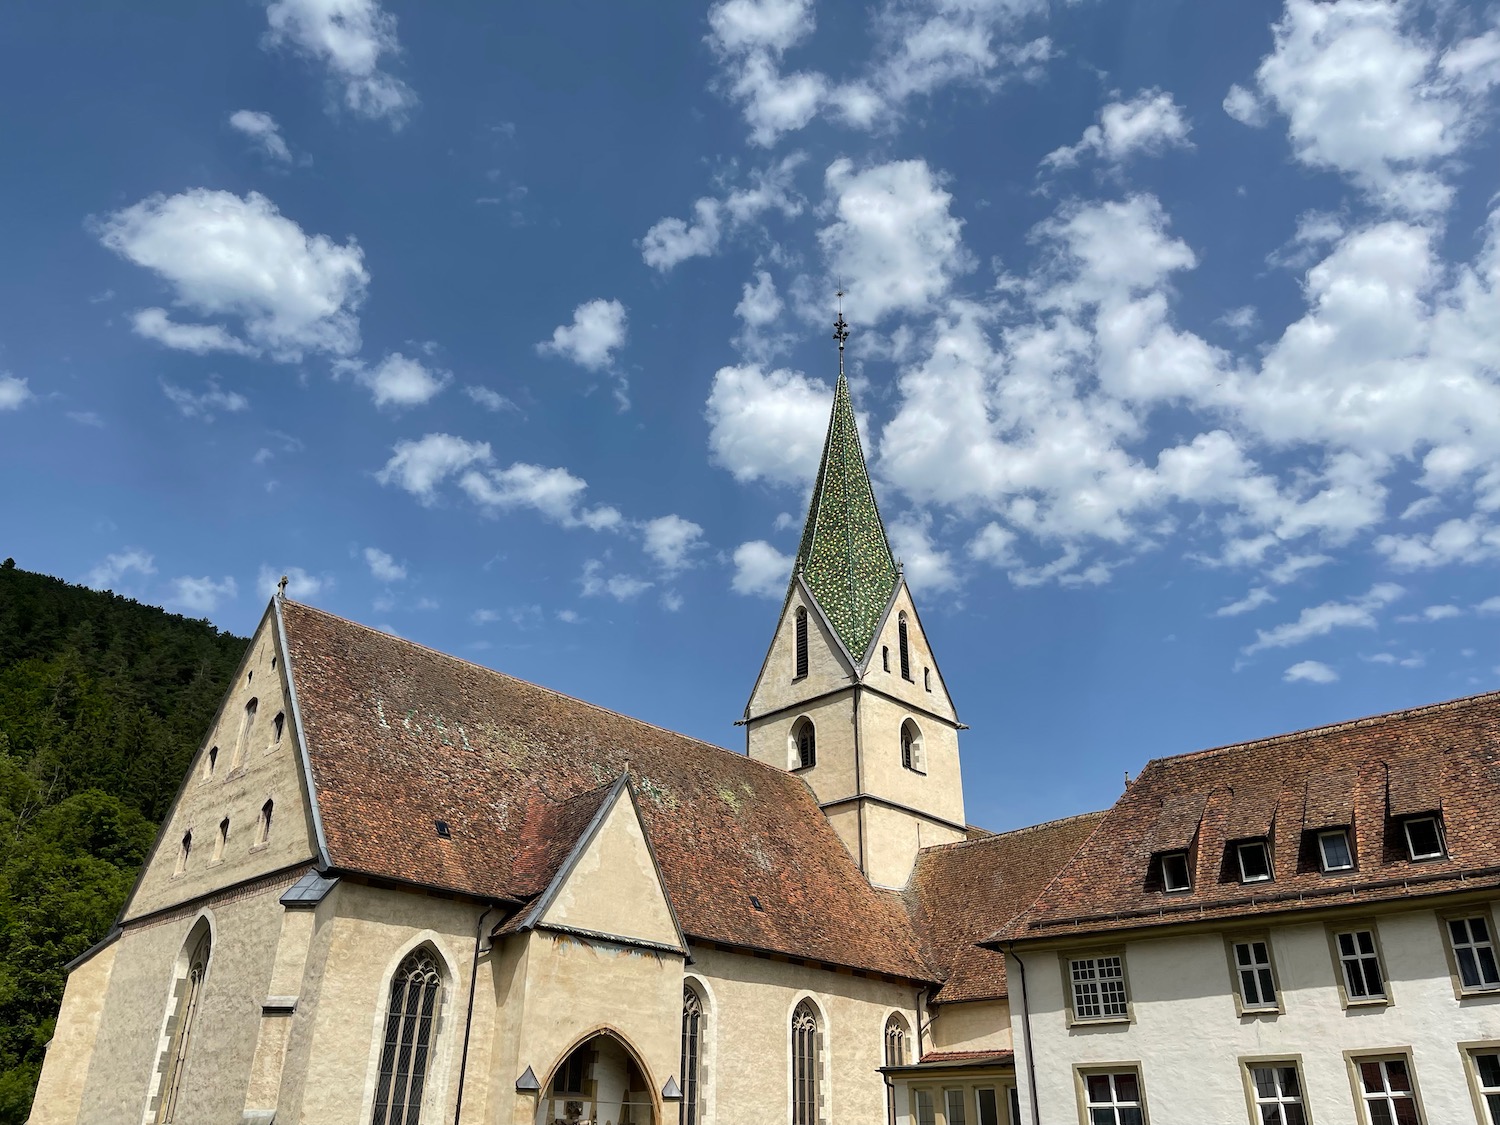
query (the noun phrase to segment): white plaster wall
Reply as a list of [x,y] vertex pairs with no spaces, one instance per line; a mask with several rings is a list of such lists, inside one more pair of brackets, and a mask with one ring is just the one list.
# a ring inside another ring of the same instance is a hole
[[855,769],[852,691],[834,697],[815,700],[803,707],[762,720],[752,721],[749,730],[750,757],[785,771],[790,765],[789,743],[792,727],[804,715],[814,723],[816,735],[816,765],[796,772],[809,784],[820,804],[853,796],[857,792]]
[[[1269,930],[1285,1014],[1237,1016],[1222,932],[1131,941],[1124,946],[1134,1023],[1067,1028],[1062,974],[1057,951],[1023,951],[1042,1122],[1076,1121],[1074,1065],[1139,1060],[1152,1122],[1241,1122],[1248,1113],[1238,1060],[1245,1056],[1300,1056],[1313,1120],[1320,1122],[1358,1122],[1343,1051],[1378,1052],[1410,1046],[1414,1071],[1429,1125],[1473,1121],[1474,1112],[1458,1042],[1500,1038],[1500,996],[1455,1000],[1439,920],[1431,908],[1378,916],[1377,926],[1392,1003],[1384,1007],[1343,1009],[1323,921],[1275,925]],[[1013,961],[1009,970],[1017,1016],[1016,1044],[1022,1098],[1029,1101],[1024,1074],[1025,1038],[1020,1029],[1019,974]]]
[[993,1050],[999,1051],[1012,1049],[1012,1033],[1009,1002],[1004,1000],[943,1004],[936,1007],[927,1034],[930,1040],[927,1049],[939,1051]]
[[[834,690],[852,683],[852,675],[821,615],[804,597],[800,589],[795,588],[784,612],[778,623],[759,682],[754,687],[748,709],[749,716],[755,717]],[[809,669],[806,677],[795,679],[795,615],[798,608],[806,609],[809,623],[808,642]]]
[[[910,703],[952,720],[956,719],[953,705],[937,668],[930,643],[918,619],[909,589],[903,586],[882,629],[873,641],[864,682]],[[907,613],[909,647],[912,681],[906,681],[900,674],[899,651],[899,613]],[[890,671],[884,671],[881,656],[881,646],[889,648]],[[931,691],[925,690],[923,668],[931,669]]]
[[69,975],[53,1037],[48,1046],[28,1125],[70,1125],[79,1119],[89,1069],[97,1040],[112,971],[120,944],[116,941],[87,960]]
[[[949,724],[865,691],[860,699],[861,747],[864,758],[863,779],[866,792],[960,825],[965,823],[957,730]],[[915,722],[921,732],[923,756],[921,772],[902,766],[900,727],[907,718]]]
[[710,998],[710,1052],[706,1059],[711,1079],[704,1089],[705,1125],[739,1125],[756,1122],[783,1122],[789,1119],[790,1022],[793,1009],[803,996],[811,997],[824,1016],[825,1074],[829,1125],[875,1125],[886,1120],[885,1083],[877,1070],[883,1063],[885,1022],[893,1012],[902,1012],[911,1027],[916,1027],[915,992],[910,986],[725,951],[695,949],[689,972],[705,981]]

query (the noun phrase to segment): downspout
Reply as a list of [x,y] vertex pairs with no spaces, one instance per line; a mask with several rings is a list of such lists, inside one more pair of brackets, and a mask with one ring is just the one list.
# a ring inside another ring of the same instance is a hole
[[472,961],[469,993],[468,997],[454,1115],[454,1125],[459,1125],[466,1077],[467,1057],[470,1040],[472,1020],[477,986],[477,966],[481,950],[485,920],[495,909],[497,904],[491,902],[480,916],[476,928],[476,936]]
[[865,809],[863,800],[857,800],[863,796],[862,775],[862,761],[860,731],[860,708],[861,686],[856,678],[853,695],[854,754],[856,798],[858,864],[868,881],[870,874],[866,866],[865,827]]
[[1033,1125],[1040,1125],[1030,1020],[1030,1011],[1024,962],[1015,952],[1013,943],[1008,943],[1004,954],[1009,958],[1014,959],[1020,970],[1021,996],[1024,1011],[1023,1022],[1023,1035],[1025,1046],[1027,1081],[1031,1106],[1031,1116]]

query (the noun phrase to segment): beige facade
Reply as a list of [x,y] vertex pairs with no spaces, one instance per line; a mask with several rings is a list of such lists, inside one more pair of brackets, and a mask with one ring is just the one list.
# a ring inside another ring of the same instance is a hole
[[[1084,1120],[1080,1073],[1129,1069],[1139,1072],[1147,1122],[1260,1122],[1247,1085],[1251,1065],[1296,1068],[1308,1121],[1368,1124],[1373,1122],[1351,1070],[1362,1060],[1404,1059],[1414,1080],[1423,1123],[1490,1122],[1474,1098],[1473,1045],[1500,1041],[1500,987],[1464,990],[1455,968],[1452,942],[1443,922],[1449,917],[1482,917],[1492,936],[1497,901],[1482,895],[1458,895],[1424,903],[1379,904],[1218,925],[1178,926],[1171,935],[1105,937],[1023,949],[1033,1055],[1027,1059],[1025,1037],[1016,1033],[1017,1069],[1035,1068],[1040,1119],[1045,1122]],[[1071,1012],[1066,980],[1068,960],[1100,951],[1122,955],[1129,996],[1129,1016],[1117,1020],[1085,1021]],[[1384,996],[1364,1002],[1348,997],[1333,935],[1364,929],[1374,934]],[[1231,959],[1234,942],[1264,941],[1269,950],[1276,999],[1260,1010],[1246,1006]],[[1024,1080],[1021,1091],[1027,1115],[1032,1111]],[[1017,1021],[1027,1017],[1015,996]]]

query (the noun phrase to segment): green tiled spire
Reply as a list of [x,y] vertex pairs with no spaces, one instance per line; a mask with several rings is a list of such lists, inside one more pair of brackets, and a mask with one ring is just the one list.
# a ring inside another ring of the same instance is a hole
[[881,521],[861,447],[846,379],[840,370],[825,445],[795,565],[816,598],[828,620],[856,661],[863,660],[898,580],[897,568]]

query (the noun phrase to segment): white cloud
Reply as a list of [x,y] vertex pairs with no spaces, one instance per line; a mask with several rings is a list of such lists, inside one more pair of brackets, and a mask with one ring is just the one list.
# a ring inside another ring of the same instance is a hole
[[642,528],[643,546],[647,554],[666,572],[672,573],[682,569],[690,563],[692,553],[703,546],[703,527],[673,513],[647,522]]
[[[1255,74],[1260,97],[1286,118],[1294,153],[1305,165],[1341,171],[1378,202],[1414,213],[1446,209],[1452,194],[1432,167],[1455,152],[1482,106],[1467,103],[1438,71],[1437,50],[1413,28],[1415,6],[1398,0],[1288,0],[1281,20],[1275,26],[1275,49],[1262,60]],[[1236,105],[1248,107],[1247,99],[1237,99]]]
[[431,433],[419,439],[398,441],[393,450],[393,456],[377,474],[377,480],[383,485],[394,483],[428,505],[435,500],[437,487],[449,477],[476,464],[487,463],[492,459],[489,443],[467,441],[449,434]]
[[95,589],[110,589],[131,572],[144,576],[155,574],[156,568],[151,554],[138,548],[127,548],[121,552],[108,555],[103,561],[90,570],[83,580],[83,584]]
[[160,384],[165,395],[184,417],[212,422],[218,413],[236,413],[248,409],[250,400],[237,392],[225,391],[219,386],[216,377],[209,377],[205,391],[197,393],[161,379]]
[[1259,320],[1256,308],[1250,305],[1245,305],[1228,310],[1215,321],[1236,334],[1243,337],[1251,333],[1257,325]]
[[1484,600],[1475,607],[1478,612],[1486,614],[1500,614],[1500,596],[1495,596]]
[[341,361],[335,367],[339,372],[352,374],[357,382],[370,391],[376,406],[401,408],[425,404],[444,390],[452,380],[451,372],[430,368],[417,358],[410,358],[398,352],[387,356],[373,368],[358,360]]
[[797,372],[781,369],[764,373],[758,365],[724,366],[715,374],[705,413],[710,427],[709,444],[713,460],[740,481],[765,480],[774,484],[805,486],[816,472],[827,424],[831,396],[828,387]]
[[735,549],[732,556],[735,569],[731,582],[732,588],[736,593],[774,598],[782,595],[785,590],[795,556],[783,555],[767,542],[757,540],[744,543]]
[[334,587],[335,581],[331,576],[312,574],[300,567],[288,567],[276,568],[264,564],[259,568],[256,586],[261,595],[268,598],[276,594],[281,577],[285,576],[288,580],[286,596],[294,600],[307,601]]
[[485,409],[494,412],[517,409],[515,403],[505,396],[489,388],[476,385],[472,385],[464,387],[464,393],[469,399]]
[[651,227],[642,238],[640,245],[643,260],[649,266],[663,272],[689,258],[710,256],[717,250],[720,236],[720,207],[717,200],[702,197],[694,204],[694,217],[691,221],[673,217],[663,218]]
[[848,306],[864,324],[874,324],[892,312],[920,312],[948,291],[954,277],[970,266],[960,239],[962,222],[950,213],[951,195],[939,186],[939,179],[922,159],[888,163],[855,172],[852,162],[841,158],[828,167],[825,178],[836,221],[818,233],[831,272],[844,280]]
[[1244,597],[1220,607],[1215,613],[1215,617],[1232,617],[1244,614],[1276,601],[1276,597],[1263,587],[1255,587],[1248,591]]
[[1404,593],[1403,588],[1393,583],[1378,583],[1362,596],[1342,602],[1330,601],[1302,610],[1297,620],[1280,625],[1268,630],[1257,630],[1257,640],[1243,650],[1247,655],[1267,649],[1290,647],[1327,634],[1336,629],[1355,627],[1373,629],[1378,623],[1376,612],[1393,602]]
[[98,413],[91,411],[68,411],[66,417],[78,424],[103,429],[106,424],[104,420]]
[[680,611],[685,603],[683,597],[676,591],[666,591],[661,595],[660,602],[663,609],[674,613]]
[[252,191],[244,199],[227,192],[197,188],[172,196],[154,195],[107,217],[99,225],[100,242],[126,259],[153,271],[173,288],[176,304],[200,315],[239,321],[238,337],[222,323],[185,325],[171,321],[164,309],[145,309],[135,315],[135,331],[167,345],[201,353],[213,350],[266,354],[279,361],[298,362],[308,351],[347,355],[359,349],[358,309],[369,281],[359,246],[353,240],[341,245],[322,235],[309,236],[265,197]]
[[813,31],[815,25],[811,0],[724,0],[709,11],[710,40],[717,50],[728,52],[768,50],[780,53],[799,42]]
[[538,343],[537,350],[540,354],[557,356],[571,361],[590,370],[597,371],[611,366],[614,352],[626,343],[627,312],[618,300],[595,299],[581,304],[575,309],[572,324],[559,326],[554,330],[551,340]]
[[580,581],[581,591],[584,597],[609,596],[621,602],[631,600],[653,586],[652,582],[624,574],[605,575],[603,561],[595,559],[586,561]]
[[1300,574],[1334,562],[1333,557],[1323,554],[1304,554],[1302,555],[1290,555],[1267,571],[1266,576],[1273,584],[1284,585],[1294,581]]
[[795,152],[778,163],[752,173],[749,186],[728,191],[721,197],[705,197],[695,201],[693,219],[663,218],[650,228],[640,242],[643,261],[663,273],[690,257],[711,256],[718,250],[722,234],[739,229],[768,211],[775,210],[787,217],[794,217],[802,211],[804,203],[793,187],[792,174],[805,158]]
[[907,579],[915,589],[927,591],[944,591],[956,588],[960,583],[950,555],[933,544],[930,535],[930,519],[906,518],[890,524],[889,536],[893,552],[902,566]]
[[407,571],[404,565],[400,564],[389,554],[375,547],[371,546],[363,549],[362,553],[373,577],[378,581],[385,583],[392,583],[404,580],[407,576]]
[[1118,165],[1137,154],[1155,155],[1170,148],[1192,147],[1188,137],[1190,126],[1171,94],[1158,89],[1144,90],[1130,101],[1109,103],[1100,111],[1098,123],[1087,127],[1078,143],[1056,149],[1044,158],[1043,165],[1052,168],[1064,168],[1076,165],[1082,156],[1091,153],[1111,164]]
[[1260,127],[1267,123],[1268,117],[1264,104],[1253,92],[1237,84],[1233,84],[1223,100],[1222,107],[1230,117],[1250,127]]
[[28,386],[28,380],[5,373],[0,373],[0,411],[13,410],[18,409],[34,397]]
[[1390,666],[1397,666],[1405,668],[1418,668],[1425,665],[1425,656],[1419,653],[1414,653],[1402,659],[1389,652],[1382,652],[1364,658],[1367,662]]
[[418,102],[415,94],[406,84],[381,68],[381,57],[400,54],[395,17],[383,10],[377,0],[274,0],[266,7],[269,30],[265,39],[270,47],[287,47],[326,66],[332,83],[342,87],[342,104],[355,114],[372,119],[385,119],[398,129]]
[[1303,682],[1321,684],[1336,682],[1339,678],[1338,673],[1326,664],[1317,661],[1307,660],[1295,664],[1286,669],[1282,678],[1287,682]]
[[584,510],[579,506],[587,483],[562,468],[550,468],[524,463],[517,463],[505,469],[469,468],[459,479],[459,487],[480,507],[493,512],[517,508],[530,508],[564,527],[583,527],[595,530],[607,530],[619,527],[624,520],[615,508],[604,506]]
[[267,156],[279,162],[290,163],[293,159],[291,151],[280,133],[278,125],[270,114],[261,111],[239,110],[230,116],[229,123],[233,128],[255,141]]
[[193,614],[207,615],[215,611],[222,600],[237,597],[237,584],[232,577],[227,576],[217,582],[209,577],[195,577],[186,576],[173,579],[165,605]]

